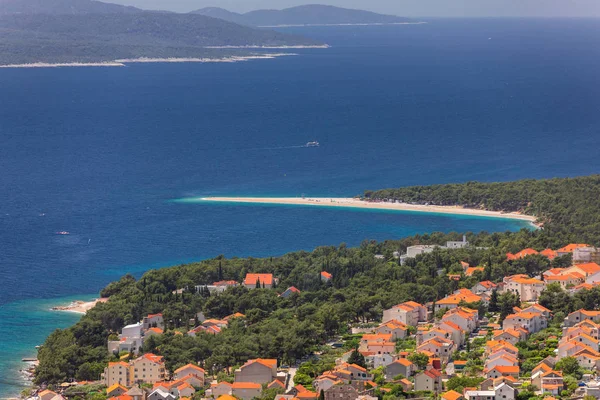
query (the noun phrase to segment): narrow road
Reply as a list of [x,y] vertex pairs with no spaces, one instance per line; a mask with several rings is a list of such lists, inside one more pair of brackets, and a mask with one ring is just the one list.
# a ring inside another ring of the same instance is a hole
[[297,371],[297,368],[295,367],[290,367],[289,372],[288,370],[289,376],[288,384],[286,388],[286,392],[290,390],[290,389],[294,387],[294,378]]

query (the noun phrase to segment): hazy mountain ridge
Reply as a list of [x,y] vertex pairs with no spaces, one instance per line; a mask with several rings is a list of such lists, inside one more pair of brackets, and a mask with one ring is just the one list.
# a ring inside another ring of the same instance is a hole
[[143,10],[134,7],[102,2],[93,0],[0,0],[0,16],[18,14],[50,14],[54,15],[71,14],[77,15],[80,14],[103,13],[133,13],[142,12]]
[[322,43],[309,39],[268,30],[256,29],[201,15],[147,12],[131,13],[60,15],[37,14],[25,15],[7,15],[0,18],[0,65],[40,62],[88,62],[111,61],[116,59],[145,57],[152,58],[181,57],[221,57],[229,55],[248,55],[249,51],[220,50],[206,49],[205,46],[295,46],[318,45]]
[[281,10],[257,10],[242,14],[231,12],[225,9],[216,7],[210,7],[190,12],[193,14],[199,14],[222,19],[232,22],[253,26],[303,25],[318,25],[388,23],[393,23],[414,22],[411,19],[392,15],[379,14],[374,12],[323,5],[314,4],[288,8]]

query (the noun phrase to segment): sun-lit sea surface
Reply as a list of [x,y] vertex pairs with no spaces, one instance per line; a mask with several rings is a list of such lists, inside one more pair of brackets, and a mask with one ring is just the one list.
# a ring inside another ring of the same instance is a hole
[[[221,204],[181,204],[172,199],[210,195],[269,196],[352,196],[369,189],[417,184],[580,175],[599,172],[600,161],[595,152],[600,143],[600,88],[598,84],[600,23],[596,20],[486,20],[432,20],[423,25],[289,28],[283,31],[306,34],[326,41],[334,47],[326,50],[293,50],[301,56],[233,64],[150,64],[116,68],[0,70],[0,276],[4,290],[0,291],[0,393],[13,394],[21,391],[20,358],[35,354],[35,348],[53,329],[73,324],[78,315],[47,311],[51,305],[89,298],[105,284],[127,272],[139,274],[148,269],[215,256],[268,256],[321,245],[358,244],[364,239],[384,240],[429,231],[500,231],[521,229],[525,222],[412,213]],[[314,139],[322,143],[319,148],[296,148]]]

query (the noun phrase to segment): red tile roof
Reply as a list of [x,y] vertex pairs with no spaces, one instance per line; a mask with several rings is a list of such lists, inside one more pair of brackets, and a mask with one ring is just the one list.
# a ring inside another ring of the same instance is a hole
[[244,280],[245,285],[256,285],[257,281],[258,281],[262,284],[268,285],[272,285],[273,283],[273,275],[271,274],[257,274],[249,273],[246,275],[245,282]]
[[321,276],[326,278],[328,279],[332,279],[332,274],[328,273],[330,272],[322,271],[320,274]]

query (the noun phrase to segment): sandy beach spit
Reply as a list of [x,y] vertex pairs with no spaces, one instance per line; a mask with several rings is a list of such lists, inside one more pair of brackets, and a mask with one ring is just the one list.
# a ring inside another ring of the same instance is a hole
[[445,214],[477,216],[521,220],[535,223],[537,217],[516,213],[506,213],[494,211],[471,209],[455,206],[418,205],[403,203],[381,202],[371,202],[353,198],[270,198],[248,197],[204,197],[196,200],[211,202],[251,203],[266,204],[308,205],[313,206],[342,207],[374,209],[423,212]]
[[295,24],[273,25],[262,25],[258,27],[263,28],[274,28],[297,27],[311,27],[346,26],[375,26],[398,25],[419,25],[428,23],[426,22],[394,22],[392,23],[351,23],[329,24]]
[[16,64],[0,65],[0,68],[51,68],[74,67],[124,67],[128,64],[141,63],[232,63],[256,60],[273,59],[286,56],[297,56],[297,53],[267,53],[263,54],[255,54],[244,56],[232,56],[209,58],[149,58],[121,59],[110,62],[90,63],[42,63]]
[[264,46],[250,45],[238,46],[234,45],[216,46],[204,46],[204,48],[211,49],[267,49],[265,50],[272,49],[326,49],[331,47],[326,44],[322,45],[282,45]]
[[52,307],[52,310],[57,311],[73,312],[74,313],[84,314],[98,303],[108,301],[108,298],[101,298],[86,302],[82,301],[75,301],[70,304],[66,306],[58,306]]

